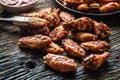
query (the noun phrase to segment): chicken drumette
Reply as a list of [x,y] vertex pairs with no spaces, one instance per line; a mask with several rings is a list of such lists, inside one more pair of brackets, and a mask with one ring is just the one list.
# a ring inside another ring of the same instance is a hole
[[65,72],[76,71],[77,67],[77,63],[75,63],[74,59],[71,59],[67,57],[60,55],[51,54],[47,54],[47,55],[43,57],[44,61],[44,63],[48,65],[55,70],[61,72]]

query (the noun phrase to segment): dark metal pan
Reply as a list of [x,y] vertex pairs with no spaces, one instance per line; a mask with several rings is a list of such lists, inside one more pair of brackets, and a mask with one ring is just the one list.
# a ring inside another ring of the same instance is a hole
[[60,2],[58,1],[60,0],[55,0],[55,1],[61,8],[65,8],[64,9],[74,13],[86,16],[108,16],[120,13],[120,10],[118,11],[113,12],[109,13],[103,13],[105,14],[100,13],[100,14],[91,13],[87,13],[75,10],[68,7],[64,5]]

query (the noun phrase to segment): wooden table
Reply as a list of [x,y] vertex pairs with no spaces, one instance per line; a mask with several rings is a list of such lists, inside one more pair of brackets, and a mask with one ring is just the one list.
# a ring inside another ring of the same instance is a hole
[[[49,67],[43,64],[43,60],[42,58],[45,54],[42,53],[38,50],[32,51],[34,50],[20,50],[16,45],[19,38],[23,37],[18,27],[11,25],[7,23],[0,23],[0,80],[11,80],[9,79],[16,80],[120,80],[120,60],[119,62],[115,62],[114,60],[116,55],[118,54],[120,57],[120,14],[117,14],[117,15],[106,17],[92,17],[92,18],[97,20],[98,21],[102,21],[109,25],[111,29],[112,34],[111,35],[109,38],[109,41],[111,45],[111,50],[110,48],[111,55],[110,60],[97,71],[90,71],[83,69],[83,68],[79,62],[79,65],[77,71],[73,73],[61,73],[54,71]],[[35,8],[48,7],[56,7],[54,0],[39,0]],[[8,15],[9,14],[4,12],[3,15],[6,14]],[[80,60],[75,59],[78,61]]]

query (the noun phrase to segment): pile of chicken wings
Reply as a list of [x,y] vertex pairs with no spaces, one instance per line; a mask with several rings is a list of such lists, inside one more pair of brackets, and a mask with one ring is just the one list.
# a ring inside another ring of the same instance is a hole
[[120,0],[59,0],[62,4],[73,9],[84,12],[89,13],[108,13],[113,12],[119,10],[120,10]]
[[[82,59],[82,65],[86,68],[90,70],[96,70],[105,62],[109,60],[110,54],[108,51],[109,47],[110,49],[110,44],[106,41],[104,39],[110,36],[110,29],[106,24],[102,22],[98,22],[90,18],[86,17],[77,18],[77,19],[71,14],[67,12],[63,11],[59,10],[61,9],[43,8],[44,9],[39,9],[39,10],[27,13],[21,14],[21,16],[27,17],[31,17],[32,19],[28,25],[23,25],[18,23],[14,23],[14,25],[18,26],[21,30],[22,31],[29,35],[20,39],[19,38],[18,45],[20,48],[37,49],[38,49],[44,53],[47,53],[47,55],[43,57],[44,61],[44,63],[48,65],[55,70],[61,72],[65,72],[76,71],[77,69],[77,64],[75,60],[67,57],[68,56],[63,56],[65,53],[66,51],[66,53],[74,58],[78,58]],[[88,55],[88,52],[92,54]]]

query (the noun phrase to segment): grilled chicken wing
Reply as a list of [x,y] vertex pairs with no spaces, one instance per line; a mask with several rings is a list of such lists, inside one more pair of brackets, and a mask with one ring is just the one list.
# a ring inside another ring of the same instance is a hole
[[99,23],[95,21],[94,22],[94,34],[95,34],[100,38],[105,38],[110,36],[110,28],[105,24],[103,22]]
[[36,11],[33,11],[28,13],[24,13],[20,15],[22,16],[31,17],[46,17],[44,16],[48,15],[52,13],[52,8],[43,8]]
[[52,41],[56,42],[59,41],[65,37],[68,33],[68,31],[64,29],[62,25],[61,25],[57,27],[50,33],[50,39],[51,37]]
[[73,33],[72,37],[77,40],[81,42],[84,42],[97,40],[97,36],[93,34],[84,32],[79,32],[81,33],[74,33],[76,34]]
[[69,22],[75,19],[74,15],[71,14],[67,12],[62,11],[62,13],[61,11],[59,15],[62,20],[62,21],[67,22]]
[[107,13],[115,11],[120,10],[120,4],[116,2],[109,2],[109,3],[102,5],[99,9],[101,13]]
[[45,16],[45,18],[48,22],[48,27],[51,27],[49,28],[54,27],[55,27],[59,25],[60,21],[59,13],[59,9],[55,9],[51,14]]
[[48,65],[55,70],[61,72],[65,72],[76,71],[77,67],[77,62],[76,64],[74,60],[64,56],[60,55],[51,54],[47,54],[47,55],[43,57],[44,61],[44,63]]
[[47,20],[35,17],[31,17],[29,21],[30,22],[13,22],[14,25],[19,27],[21,30],[22,31],[28,34],[36,34],[41,33],[42,34],[49,35],[50,32],[48,27],[47,26]]
[[68,54],[72,56],[81,58],[85,57],[86,53],[85,55],[86,51],[85,53],[84,49],[81,48],[77,43],[70,39],[64,39],[62,42],[63,45],[65,49],[68,53]]
[[32,36],[24,37],[20,39],[19,38],[18,46],[22,48],[35,49],[40,49],[47,45],[51,43],[52,41],[49,37],[42,35],[34,35],[36,36]]
[[99,52],[108,50],[110,48],[110,44],[105,41],[101,41],[100,40],[96,41],[92,41],[81,43],[81,47],[86,50],[95,52]]
[[87,17],[81,17],[83,18],[79,18],[70,22],[64,23],[63,22],[63,27],[68,30],[73,30],[71,29],[76,30],[83,31],[92,32],[93,30],[93,20]]
[[47,53],[51,53],[56,54],[64,52],[64,49],[62,48],[58,45],[52,42],[53,43],[51,43],[43,48],[43,50]]
[[100,69],[100,67],[104,62],[108,61],[109,57],[110,57],[110,53],[109,52],[105,52],[102,54],[92,54],[89,56],[83,59],[82,64],[84,67],[90,70],[97,70],[99,67]]

